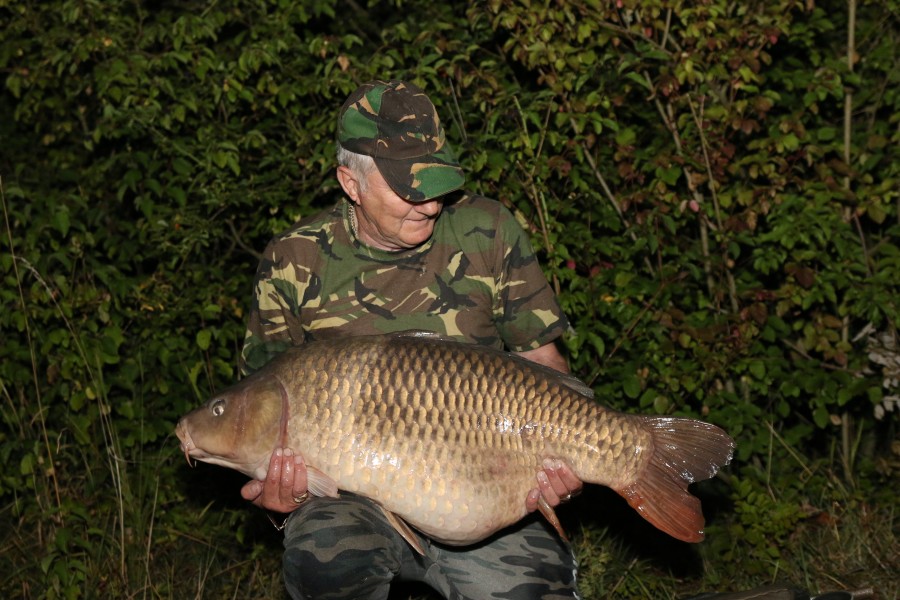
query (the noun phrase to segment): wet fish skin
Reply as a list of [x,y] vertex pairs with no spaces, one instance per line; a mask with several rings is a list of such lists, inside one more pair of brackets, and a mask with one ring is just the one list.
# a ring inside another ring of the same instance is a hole
[[289,350],[258,372],[209,400],[205,405],[182,418],[176,430],[186,456],[236,469],[254,478],[264,478],[272,450],[287,446],[302,454],[308,467],[311,494],[335,496],[340,489],[366,496],[438,542],[460,545],[474,543],[526,516],[525,499],[545,458],[563,459],[584,482],[606,485],[617,491],[650,522],[680,540],[701,541],[703,521],[699,500],[686,490],[689,483],[713,476],[719,467],[729,462],[735,443],[718,427],[696,420],[654,416],[630,415],[606,409],[592,399],[590,390],[578,380],[508,353],[410,332],[383,336],[363,336],[308,343]]

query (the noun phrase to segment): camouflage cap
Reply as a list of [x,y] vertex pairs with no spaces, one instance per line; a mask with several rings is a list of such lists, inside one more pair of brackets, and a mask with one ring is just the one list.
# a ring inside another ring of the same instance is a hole
[[347,150],[372,157],[380,173],[395,192],[404,199],[415,202],[430,200],[460,188],[466,179],[445,137],[445,133],[434,106],[426,94],[416,86],[399,80],[385,81],[378,80],[364,84],[349,96],[340,110],[337,140]]

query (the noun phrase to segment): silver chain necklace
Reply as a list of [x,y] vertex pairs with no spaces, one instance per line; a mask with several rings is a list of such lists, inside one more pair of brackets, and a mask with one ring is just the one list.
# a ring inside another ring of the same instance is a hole
[[348,213],[349,218],[352,231],[354,236],[359,240],[357,218],[355,208],[355,204],[351,202],[349,206]]

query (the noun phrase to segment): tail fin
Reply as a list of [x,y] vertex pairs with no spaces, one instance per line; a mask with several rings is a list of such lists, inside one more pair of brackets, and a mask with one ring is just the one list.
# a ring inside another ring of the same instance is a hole
[[642,426],[652,433],[652,445],[649,458],[633,483],[616,491],[649,522],[661,530],[682,541],[698,542],[703,540],[704,518],[699,500],[688,492],[688,484],[713,477],[720,467],[730,463],[735,443],[720,427],[700,421],[682,418],[641,416]]

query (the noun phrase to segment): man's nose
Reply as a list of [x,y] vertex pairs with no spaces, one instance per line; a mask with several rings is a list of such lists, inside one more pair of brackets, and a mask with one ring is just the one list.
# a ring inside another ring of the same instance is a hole
[[416,210],[422,214],[430,217],[435,216],[440,212],[442,204],[440,200],[435,199],[422,202],[416,204]]

